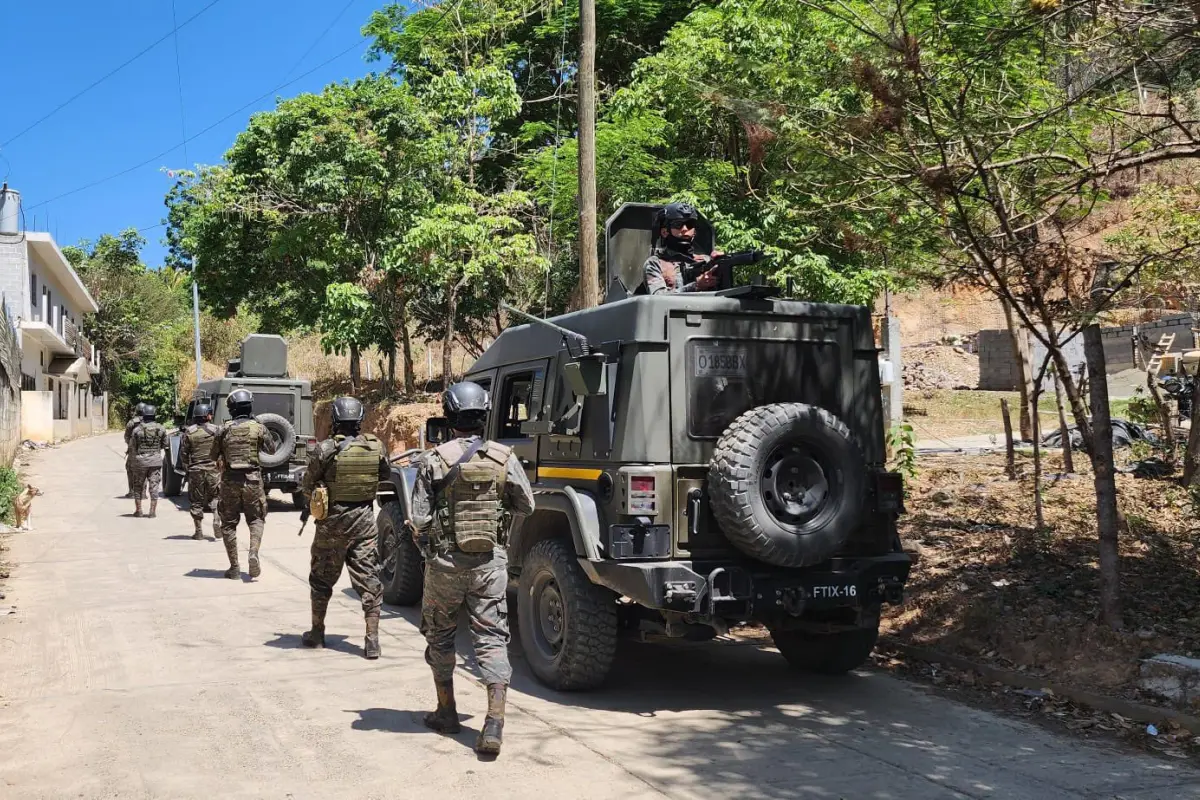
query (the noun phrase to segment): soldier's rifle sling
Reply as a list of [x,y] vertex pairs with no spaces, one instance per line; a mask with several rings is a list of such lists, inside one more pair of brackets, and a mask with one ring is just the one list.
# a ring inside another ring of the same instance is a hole
[[435,480],[431,482],[431,490],[435,496],[439,495],[444,489],[448,485],[456,478],[461,471],[460,466],[470,460],[487,442],[480,436],[477,441],[472,444],[440,480]]

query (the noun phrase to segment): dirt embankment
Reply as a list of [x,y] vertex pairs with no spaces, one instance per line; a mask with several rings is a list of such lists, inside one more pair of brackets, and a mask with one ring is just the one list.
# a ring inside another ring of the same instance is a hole
[[[909,514],[902,518],[902,536],[918,548],[921,560],[912,573],[906,605],[888,612],[883,630],[904,642],[934,647],[978,661],[1144,702],[1159,702],[1136,688],[1140,659],[1163,652],[1200,657],[1200,556],[1194,510],[1186,490],[1170,481],[1117,476],[1120,503],[1129,527],[1120,540],[1125,630],[1117,633],[1098,623],[1098,569],[1095,513],[1090,474],[1048,476],[1044,487],[1045,530],[1035,530],[1030,463],[1019,463],[1019,481],[1006,479],[1002,455],[942,455],[923,458],[919,475],[910,483]],[[1049,472],[1060,468],[1058,454],[1047,457]]]
[[[442,414],[440,404],[435,402],[396,403],[386,401],[377,403],[368,403],[362,431],[376,435],[385,445],[390,453],[397,454],[407,449],[420,447],[421,435],[426,419]],[[331,401],[323,400],[314,404],[316,436],[322,440],[330,435],[331,423],[329,409]]]

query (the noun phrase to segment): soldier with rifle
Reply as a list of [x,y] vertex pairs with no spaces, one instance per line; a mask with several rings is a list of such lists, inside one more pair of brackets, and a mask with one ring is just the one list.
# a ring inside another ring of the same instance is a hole
[[475,382],[453,384],[443,395],[443,410],[456,438],[421,456],[414,489],[410,531],[426,558],[421,630],[427,641],[425,657],[433,671],[438,704],[436,711],[425,715],[423,724],[441,733],[456,733],[461,729],[454,698],[455,639],[459,612],[465,607],[477,659],[488,694],[488,711],[474,748],[481,754],[498,754],[501,748],[507,688],[512,675],[507,650],[509,639],[506,592],[508,578],[505,546],[512,515],[528,516],[534,509],[534,498],[526,474],[516,455],[506,446],[482,438],[491,401],[487,392]]
[[126,453],[125,465],[127,476],[128,491],[126,497],[133,498],[137,492],[134,486],[134,479],[135,475],[133,453],[130,447],[131,436],[134,428],[141,423],[145,403],[139,401],[133,409],[131,418],[126,423],[124,434],[124,440],[127,448]]
[[129,435],[129,447],[132,473],[130,487],[135,503],[135,517],[142,517],[142,499],[148,485],[150,502],[148,517],[155,518],[161,479],[163,451],[167,446],[167,433],[165,428],[156,421],[156,409],[153,405],[141,404],[141,422],[134,426]]
[[212,404],[208,401],[196,401],[192,410],[193,417],[192,422],[183,433],[180,449],[180,462],[187,474],[190,504],[190,514],[194,523],[193,539],[200,540],[204,539],[203,528],[204,514],[206,510],[213,514],[213,542],[220,536],[220,524],[217,514],[217,505],[220,481],[217,466],[217,453],[215,447],[218,429],[212,422]]
[[[389,478],[390,470],[385,448],[374,435],[360,432],[364,411],[362,403],[352,396],[335,399],[331,409],[333,438],[321,441],[309,456],[302,489],[309,500],[322,485],[327,493],[327,506],[318,520],[312,548],[309,581],[311,602],[312,628],[301,636],[303,645],[314,648],[324,648],[325,616],[336,583],[345,564],[352,586],[360,596],[365,619],[364,657],[375,660],[381,655],[378,631],[382,589],[378,573],[378,533],[375,520],[374,501],[379,483]],[[302,521],[307,522],[310,510],[304,509]]]
[[644,280],[637,293],[652,295],[681,292],[704,292],[730,288],[733,283],[733,266],[756,263],[764,257],[760,250],[727,255],[717,250],[709,254],[695,253],[694,248],[699,216],[692,205],[681,202],[667,204],[656,217],[657,245],[643,267]]
[[217,433],[214,447],[221,464],[218,512],[230,566],[224,577],[235,580],[240,577],[237,543],[237,526],[244,513],[250,530],[249,561],[249,576],[254,579],[261,574],[259,554],[265,523],[267,504],[259,458],[260,452],[273,453],[276,446],[274,440],[263,425],[252,416],[253,395],[248,389],[237,389],[228,395],[226,402],[231,418]]

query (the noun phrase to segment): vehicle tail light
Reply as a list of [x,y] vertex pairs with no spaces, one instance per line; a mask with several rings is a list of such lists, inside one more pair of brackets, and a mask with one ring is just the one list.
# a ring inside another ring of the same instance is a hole
[[310,437],[306,439],[306,449],[311,450],[316,449],[318,442],[317,438]]
[[875,474],[876,510],[883,513],[891,513],[898,514],[904,512],[904,491],[903,476],[897,473],[883,472]]
[[653,493],[655,490],[655,478],[652,476],[631,476],[630,481],[630,489],[633,494]]

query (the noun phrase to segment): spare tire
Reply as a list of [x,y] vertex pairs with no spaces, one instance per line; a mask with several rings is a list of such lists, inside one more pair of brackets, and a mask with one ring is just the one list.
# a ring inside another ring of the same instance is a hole
[[270,412],[254,416],[256,420],[265,427],[275,441],[275,453],[260,451],[259,456],[260,465],[265,468],[274,468],[286,464],[290,459],[295,449],[296,430],[287,419],[279,415]]
[[818,407],[794,402],[757,407],[741,415],[724,431],[715,448],[708,475],[709,500],[715,516],[726,538],[742,552],[765,563],[785,567],[798,567],[816,564],[835,554],[861,520],[867,480],[866,464],[848,428],[834,415]]

